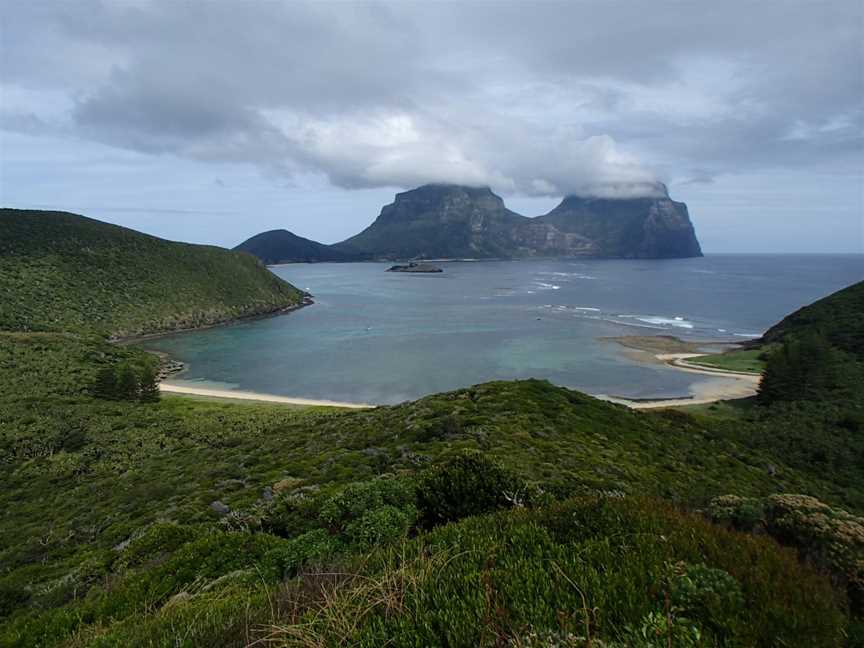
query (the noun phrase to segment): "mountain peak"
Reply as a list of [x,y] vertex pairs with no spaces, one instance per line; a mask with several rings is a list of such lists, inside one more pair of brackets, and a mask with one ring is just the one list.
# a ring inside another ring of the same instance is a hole
[[670,199],[667,186],[663,182],[656,181],[654,182],[622,183],[605,183],[601,185],[589,186],[579,192],[569,193],[563,200],[573,199],[582,200],[621,200]]
[[444,198],[450,196],[464,196],[472,199],[485,198],[492,198],[502,200],[487,186],[482,186],[478,187],[474,186],[444,183],[429,183],[407,191],[397,193],[395,197],[396,202],[407,199],[412,199],[416,197],[421,197],[425,199],[434,198]]
[[550,212],[537,218],[536,222],[550,225],[563,232],[576,233],[595,242],[594,252],[596,256],[627,258],[682,258],[703,256],[685,203],[672,201],[665,185],[659,182],[650,184],[641,191],[635,192],[632,186],[616,195],[606,197],[569,195]]
[[604,185],[603,190],[565,197],[560,205],[544,216],[528,218],[507,209],[502,199],[489,188],[441,183],[431,183],[396,194],[393,202],[383,207],[377,219],[362,232],[333,246],[325,246],[278,230],[254,237],[237,247],[255,254],[267,262],[375,259],[513,258],[539,256],[584,256],[626,258],[661,258],[702,256],[685,204],[670,199],[665,184],[654,182],[637,185]]

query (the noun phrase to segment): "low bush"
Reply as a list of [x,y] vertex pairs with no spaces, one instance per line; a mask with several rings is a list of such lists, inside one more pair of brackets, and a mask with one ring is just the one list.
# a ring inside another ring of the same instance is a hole
[[795,548],[802,559],[825,571],[846,588],[853,613],[860,616],[864,613],[864,519],[837,508],[833,508],[815,498],[806,495],[782,494],[761,499],[732,496],[722,496],[710,502],[709,513],[715,521],[728,523],[736,528],[747,531],[761,531],[769,534],[781,543]]
[[478,451],[464,451],[434,466],[421,476],[417,489],[417,503],[421,524],[427,528],[475,515],[513,506],[522,502],[528,491],[525,482],[493,460]]
[[841,644],[846,618],[829,581],[798,562],[792,552],[778,550],[774,541],[729,531],[655,501],[597,498],[468,518],[327,570],[340,578],[314,578],[314,574],[288,583],[279,597],[291,615],[275,619],[266,634],[278,645],[357,646],[600,646],[620,648],[672,646],[762,646],[795,645],[831,648]]

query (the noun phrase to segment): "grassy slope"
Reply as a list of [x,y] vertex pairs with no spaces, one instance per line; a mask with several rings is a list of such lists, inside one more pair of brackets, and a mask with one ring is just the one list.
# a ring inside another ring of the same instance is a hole
[[761,349],[738,349],[718,354],[689,359],[688,362],[712,368],[738,372],[761,374],[765,367],[765,363],[761,357],[765,350]]
[[299,303],[302,295],[297,289],[273,275],[251,256],[213,247],[171,242],[69,213],[2,209],[0,217],[0,329],[47,331],[95,331],[120,335],[134,335],[216,323],[240,317],[268,313]]

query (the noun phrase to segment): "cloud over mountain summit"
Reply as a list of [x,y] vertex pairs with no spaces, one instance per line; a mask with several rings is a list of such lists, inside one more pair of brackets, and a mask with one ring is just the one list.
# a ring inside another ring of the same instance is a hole
[[591,3],[488,4],[416,4],[179,3],[168,0],[121,2],[83,0],[72,4],[13,3],[2,43],[2,80],[6,98],[2,124],[9,130],[47,130],[139,152],[205,161],[250,163],[277,175],[321,174],[337,187],[408,187],[427,182],[453,182],[530,195],[586,194],[627,196],[651,191],[656,180],[709,178],[745,166],[842,164],[862,151],[861,8],[857,3],[725,3],[721,6],[662,4],[645,13],[638,5]]

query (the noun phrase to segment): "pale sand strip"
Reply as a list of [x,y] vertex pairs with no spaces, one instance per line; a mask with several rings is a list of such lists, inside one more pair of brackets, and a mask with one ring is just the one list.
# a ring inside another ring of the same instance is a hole
[[368,409],[376,406],[367,404],[298,398],[251,392],[223,389],[201,388],[162,382],[160,386],[160,391],[164,392],[186,394],[218,398],[270,402],[306,406],[319,406],[358,409]]
[[677,369],[683,371],[715,377],[733,379],[734,383],[699,385],[695,385],[696,392],[692,398],[683,398],[643,401],[638,401],[601,395],[596,397],[612,402],[625,405],[634,409],[646,409],[714,403],[723,400],[729,400],[752,397],[757,393],[762,375],[713,369],[687,362],[688,358],[699,357],[707,354],[691,353],[667,353],[665,354],[655,354],[656,358]]
[[[655,354],[656,359],[682,371],[715,377],[733,379],[733,383],[697,385],[693,398],[680,398],[644,401],[638,401],[604,395],[592,395],[599,399],[623,405],[633,409],[648,409],[713,403],[719,401],[751,397],[756,395],[761,378],[759,375],[712,369],[686,362],[688,358],[698,357],[706,354],[690,353]],[[192,387],[164,382],[159,387],[164,392],[186,394],[218,398],[278,403],[305,406],[319,406],[356,409],[368,409],[376,406],[368,404],[308,399],[234,390]]]

